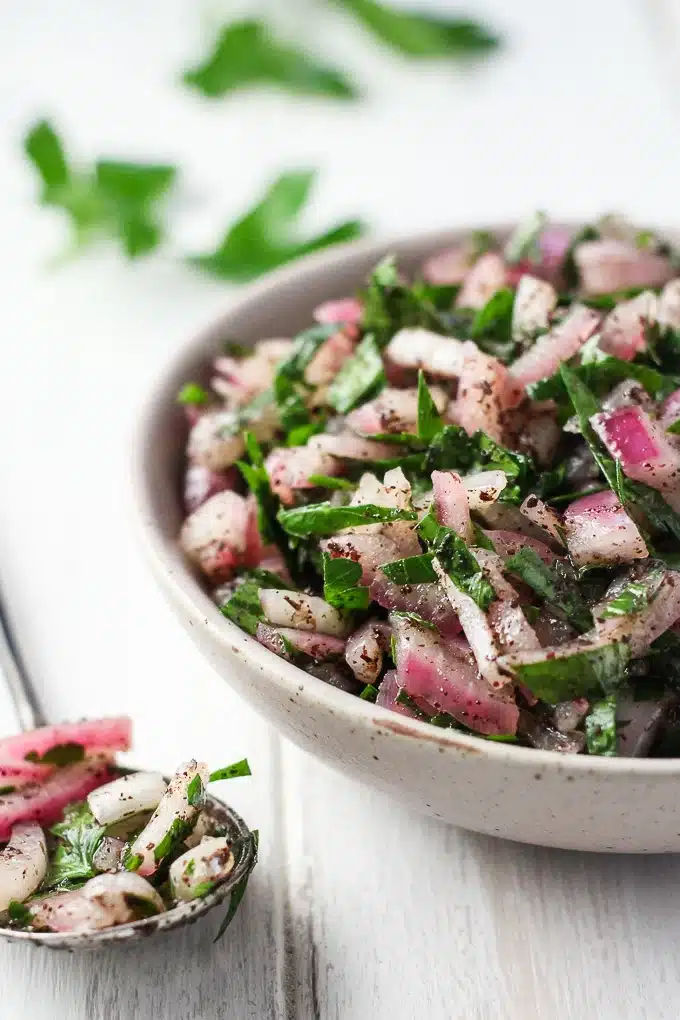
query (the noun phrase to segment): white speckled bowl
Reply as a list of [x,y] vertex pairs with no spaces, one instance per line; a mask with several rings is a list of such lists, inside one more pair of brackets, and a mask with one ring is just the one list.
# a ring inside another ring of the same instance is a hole
[[181,384],[188,379],[206,379],[211,357],[230,336],[249,343],[270,335],[291,335],[309,325],[311,311],[320,301],[353,293],[385,251],[396,252],[405,270],[415,269],[429,253],[458,241],[467,231],[425,234],[393,243],[360,242],[305,259],[244,290],[225,315],[207,331],[190,340],[164,373],[144,412],[135,447],[135,494],[144,545],[156,577],[185,627],[219,674],[289,739],[331,765],[449,823],[514,840],[570,849],[643,853],[680,851],[680,798],[676,800],[680,770],[680,759],[638,759],[568,756],[494,743],[406,718],[339,691],[275,656],[221,615],[185,563],[175,543],[182,517],[179,493],[186,425],[174,398]]

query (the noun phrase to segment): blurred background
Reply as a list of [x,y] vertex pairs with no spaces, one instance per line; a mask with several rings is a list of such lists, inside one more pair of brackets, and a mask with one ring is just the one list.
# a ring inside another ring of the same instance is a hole
[[[333,779],[333,819],[324,772],[284,746],[218,682],[172,622],[134,546],[128,486],[130,440],[141,401],[168,355],[228,304],[245,260],[249,276],[325,239],[327,232],[386,234],[512,220],[541,207],[553,216],[585,219],[613,209],[649,225],[680,225],[675,207],[680,171],[680,4],[675,0],[408,0],[265,0],[240,3],[214,0],[7,0],[0,4],[0,401],[5,425],[0,443],[0,575],[22,645],[50,719],[131,711],[135,721],[137,758],[167,769],[189,750],[217,761],[251,757],[253,784],[233,790],[233,800],[254,826],[269,818],[258,889],[240,921],[239,934],[277,941],[289,888],[311,903],[305,849],[286,879],[280,842],[294,859],[302,828],[349,826],[406,825],[375,796]],[[307,201],[261,204],[246,236],[229,231],[285,173],[309,170]],[[252,1001],[273,1002],[285,978],[265,950],[266,975],[235,948],[236,958],[221,962],[224,982],[234,965],[249,975]],[[21,982],[7,993],[16,1018],[48,1016],[53,983],[41,966],[30,972],[36,996]],[[465,1016],[529,1018],[504,998],[503,979],[496,976],[465,999],[506,1005]],[[68,984],[59,991],[57,1016],[98,1015],[96,986],[89,1001]],[[389,958],[370,963],[387,1017],[402,1001],[400,979],[387,986]],[[213,1016],[196,992],[171,986],[182,1016]],[[342,1005],[343,954],[337,944],[323,988]],[[329,922],[336,943],[352,936],[354,918],[342,912],[340,892]],[[336,1015],[370,1016],[370,987],[354,974],[356,1012]],[[154,980],[137,978],[137,1015],[150,1016]],[[188,942],[186,984],[201,980],[195,942]],[[446,997],[430,987],[421,1003],[447,1018]],[[11,708],[0,691],[0,732],[14,728]],[[451,848],[442,834],[438,866],[448,875]],[[246,996],[233,1017],[282,1015],[249,1009]],[[106,175],[106,160],[129,163],[116,179]],[[448,931],[432,896],[430,922]],[[85,981],[87,969],[74,961],[67,974]],[[24,965],[8,951],[0,965]],[[643,1016],[631,990],[631,1018]],[[551,872],[546,856],[533,863]]]

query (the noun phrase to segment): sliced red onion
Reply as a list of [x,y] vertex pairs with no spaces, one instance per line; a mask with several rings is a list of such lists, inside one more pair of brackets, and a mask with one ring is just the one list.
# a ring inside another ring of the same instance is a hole
[[495,502],[507,485],[507,478],[504,472],[499,470],[489,470],[467,475],[462,478],[462,483],[466,490],[469,510],[477,510],[485,507],[490,503]]
[[[417,389],[413,388],[400,389],[386,388],[375,399],[364,404],[349,414],[347,420],[348,426],[360,435],[397,434],[414,431],[416,427],[418,402]],[[447,395],[438,387],[432,386],[429,391],[439,412],[443,412],[447,405]]]
[[23,822],[35,821],[44,826],[48,826],[60,819],[65,808],[70,804],[84,799],[90,791],[112,779],[109,764],[107,760],[93,759],[60,768],[41,785],[27,785],[18,792],[0,796],[0,842],[8,841],[13,826]]
[[188,901],[204,895],[213,887],[227,878],[235,866],[235,860],[227,837],[213,837],[205,839],[196,847],[187,851],[173,862],[169,871],[170,888],[174,897],[179,900]]
[[438,583],[399,586],[386,578],[382,572],[378,572],[370,587],[370,598],[386,609],[413,613],[432,623],[443,637],[451,637],[460,634],[461,628],[457,615]]
[[349,633],[348,618],[344,616],[334,607],[321,598],[294,591],[262,588],[259,592],[260,602],[267,621],[275,626],[344,637]]
[[[190,832],[203,805],[205,788],[209,780],[209,770],[206,764],[192,760],[180,766],[170,782],[150,820],[131,845],[127,865],[132,870],[143,876],[153,875],[166,855],[175,847],[177,827]],[[189,799],[189,787],[198,787],[197,794]],[[135,863],[136,867],[132,868],[130,863]]]
[[559,514],[551,507],[535,495],[531,494],[525,498],[519,510],[533,523],[546,532],[561,548],[565,543],[563,522]]
[[649,605],[638,613],[596,621],[595,630],[602,643],[625,641],[629,644],[632,658],[645,654],[651,644],[675,623],[680,619],[680,573],[669,570],[658,588],[655,596]]
[[659,423],[660,427],[665,431],[672,425],[680,419],[680,389],[677,389],[666,398],[661,405]]
[[624,406],[637,405],[648,411],[656,410],[654,402],[640,382],[634,379],[627,379],[616,385],[602,401],[601,406],[602,411],[612,411]]
[[248,505],[245,498],[229,490],[212,497],[185,520],[180,533],[180,544],[185,554],[204,573],[215,582],[229,580],[236,568],[244,563],[248,552],[249,520]]
[[517,554],[521,549],[528,547],[534,550],[547,565],[552,564],[556,556],[555,552],[544,543],[518,532],[499,529],[486,531],[485,533],[492,543],[496,552],[505,560]]
[[422,268],[422,276],[425,281],[436,286],[451,286],[461,284],[469,272],[474,259],[474,255],[470,244],[465,243],[455,247],[439,251],[425,261]]
[[[50,725],[5,738],[0,740],[0,763],[21,763],[22,768],[30,769],[35,767],[26,760],[28,755],[42,757],[55,747],[67,744],[77,744],[82,746],[87,754],[130,750],[132,721],[126,716],[113,718],[108,718]],[[46,766],[39,766],[40,773],[36,778],[44,778]]]
[[564,513],[563,524],[570,558],[576,566],[611,565],[630,562],[635,559],[643,559],[649,556],[644,539],[635,523],[625,511],[614,492],[607,491],[588,495],[569,505]]
[[[351,431],[345,431],[335,435],[326,433],[312,437],[307,444],[307,449],[315,449],[339,459],[362,460],[370,461],[388,459],[394,456],[394,449],[392,445],[361,438]],[[338,473],[336,469],[332,474]]]
[[558,302],[558,295],[554,287],[549,283],[528,274],[524,274],[519,281],[514,301],[512,323],[512,338],[519,342],[532,339],[549,328],[551,316]]
[[497,597],[488,609],[488,621],[501,651],[505,653],[540,648],[540,643],[533,629],[527,620],[522,609],[520,598],[516,590],[505,577],[503,573],[503,560],[495,553],[481,548],[474,551],[477,560],[494,589]]
[[680,453],[669,441],[660,425],[652,420],[642,408],[630,406],[618,409],[612,412],[602,412],[592,417],[591,423],[610,454],[621,462],[622,469],[628,477],[646,484],[660,491],[674,509],[680,510]]
[[255,636],[258,642],[282,658],[291,659],[291,654],[289,649],[306,654],[318,662],[341,657],[345,650],[345,641],[335,636],[283,627],[274,627],[259,622]]
[[318,323],[331,325],[337,323],[346,323],[354,325],[360,325],[363,314],[363,303],[354,297],[346,297],[323,302],[314,309],[313,316]]
[[337,460],[310,444],[306,446],[279,448],[272,450],[266,459],[265,465],[273,492],[287,505],[292,505],[295,501],[294,490],[302,490],[316,487],[316,483],[310,479],[315,475],[335,476],[339,473]]
[[123,839],[110,836],[104,836],[96,850],[93,857],[93,865],[95,870],[99,872],[117,871],[121,866],[126,843]]
[[667,258],[654,252],[639,248],[635,244],[615,238],[582,242],[575,247],[574,256],[584,292],[590,296],[637,288],[655,288],[661,286],[673,277],[673,270]]
[[519,714],[510,689],[502,693],[493,690],[479,672],[469,648],[465,642],[446,642],[435,632],[403,618],[395,617],[393,622],[397,663],[398,682],[416,701],[425,701],[436,711],[446,712],[475,732],[486,734],[515,733]]
[[588,712],[590,705],[589,701],[584,698],[579,698],[574,700],[558,703],[553,710],[553,717],[556,729],[563,733],[568,733],[576,729],[580,726]]
[[431,476],[433,485],[434,502],[437,518],[440,523],[452,529],[467,542],[471,542],[473,538],[473,532],[468,501],[468,493],[466,487],[458,474],[452,471],[433,471]]
[[355,346],[355,340],[344,330],[339,330],[326,340],[317,351],[304,372],[305,382],[311,387],[326,386],[331,383],[347,359],[352,356]]
[[544,721],[528,713],[523,713],[520,726],[521,734],[531,746],[540,750],[552,751],[567,754],[581,753],[585,747],[585,735],[579,731],[562,732]]
[[345,659],[356,678],[365,684],[371,684],[376,681],[382,670],[384,641],[376,626],[376,621],[369,620],[357,630],[348,638],[345,649]]
[[385,351],[386,356],[393,364],[403,368],[416,369],[421,368],[430,374],[448,378],[458,378],[461,373],[465,356],[465,347],[464,343],[451,337],[447,337],[421,328],[404,328],[396,333],[390,341]]
[[96,820],[102,825],[107,827],[128,818],[155,810],[168,787],[162,775],[154,772],[137,772],[131,773],[98,788],[90,793],[87,798],[90,809]]
[[441,566],[436,557],[433,564],[447,597],[458,616],[462,627],[473,653],[482,677],[494,688],[500,688],[508,684],[508,677],[499,671],[497,661],[500,650],[485,614],[470,596],[458,589]]
[[627,361],[633,360],[636,354],[646,348],[646,329],[656,322],[658,298],[652,291],[644,291],[633,299],[619,303],[606,317],[602,325],[599,346],[602,351]]
[[664,329],[680,330],[680,279],[672,279],[664,286],[658,299],[657,320],[660,326]]
[[524,386],[550,376],[556,372],[561,364],[573,357],[596,330],[600,322],[599,314],[586,306],[575,304],[566,317],[547,333],[540,337],[531,348],[514,362],[510,369],[511,376]]
[[502,257],[498,253],[490,252],[481,256],[469,271],[457,296],[455,304],[459,307],[477,309],[484,307],[493,295],[506,285],[507,275],[506,267]]
[[275,372],[279,364],[291,354],[293,347],[293,341],[286,338],[273,338],[259,341],[252,355],[238,360],[230,357],[222,356],[215,359],[214,368],[218,374],[217,378],[212,380],[212,387],[219,393],[232,400],[237,405],[248,403],[253,397],[267,390],[273,383]]
[[376,699],[376,704],[382,707],[387,708],[397,713],[413,718],[417,718],[417,713],[410,707],[401,703],[397,699],[401,689],[396,669],[386,672],[380,685]]
[[523,397],[522,391],[504,365],[497,359],[480,351],[472,341],[465,343],[466,352],[453,411],[455,420],[470,435],[479,429],[498,442],[502,442],[504,433],[504,412],[518,405]]
[[368,534],[356,532],[352,534],[345,534],[327,539],[323,539],[320,543],[320,548],[334,558],[339,557],[351,559],[360,564],[362,568],[361,585],[369,585],[374,581],[378,568],[384,564],[402,558],[399,548],[395,542],[381,534]]
[[241,429],[239,428],[236,412],[220,410],[205,412],[192,428],[188,438],[187,453],[189,461],[201,465],[209,470],[218,472],[230,467],[243,455],[245,447]]
[[[101,874],[89,880],[80,890],[58,894],[34,901],[29,907],[32,917],[31,925],[34,929],[56,932],[87,933],[102,930],[149,916],[149,912],[158,913],[164,912],[165,907],[160,896],[153,886],[139,875],[124,871],[113,874]],[[144,910],[140,910],[140,900],[145,904]]]
[[184,505],[187,513],[192,513],[214,495],[222,491],[235,489],[238,482],[238,473],[236,469],[232,468],[219,472],[213,471],[201,464],[189,464],[186,470],[184,478]]
[[18,823],[13,827],[6,847],[0,851],[0,911],[6,911],[12,901],[22,903],[36,890],[45,877],[48,862],[45,836],[41,827],[34,822]]

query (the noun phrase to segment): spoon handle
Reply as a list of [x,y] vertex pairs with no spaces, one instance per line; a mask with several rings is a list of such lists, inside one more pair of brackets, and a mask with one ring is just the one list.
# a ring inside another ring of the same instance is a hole
[[5,605],[0,595],[0,680],[4,682],[11,696],[21,730],[26,731],[44,725],[46,721],[38,702],[12,633]]

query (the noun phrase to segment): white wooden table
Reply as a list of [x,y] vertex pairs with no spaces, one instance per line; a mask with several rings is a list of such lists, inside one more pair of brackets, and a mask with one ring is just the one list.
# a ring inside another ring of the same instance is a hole
[[[223,14],[219,5],[178,0],[25,0],[0,5],[0,421],[0,571],[25,653],[51,719],[128,711],[134,718],[139,761],[167,769],[191,753],[217,764],[249,755],[255,776],[228,789],[234,803],[262,833],[262,858],[238,918],[223,943],[211,945],[217,919],[127,952],[83,958],[0,944],[0,1015],[3,1019],[276,1020],[554,1020],[676,1020],[679,1014],[680,861],[675,858],[596,857],[510,845],[435,824],[329,771],[281,740],[217,680],[173,620],[140,561],[130,522],[126,476],[130,427],[147,384],[182,338],[223,309],[230,292],[160,258],[131,269],[106,252],[50,272],[45,264],[63,242],[61,223],[34,203],[34,181],[20,154],[20,137],[35,117],[48,112],[84,158],[103,154],[177,160],[185,169],[185,200],[172,211],[176,247],[201,246],[284,165],[318,165],[324,169],[311,226],[345,214],[362,213],[382,231],[518,216],[538,206],[564,216],[624,208],[643,221],[675,219],[680,167],[679,5],[659,0],[481,0],[467,4],[508,34],[506,51],[475,73],[423,70],[378,53],[350,26],[342,33],[297,14],[302,29],[362,75],[372,100],[357,108],[291,102],[283,97],[247,97],[210,107],[174,86],[178,68],[201,51],[203,32]],[[10,706],[0,694],[0,733],[14,726]]]

